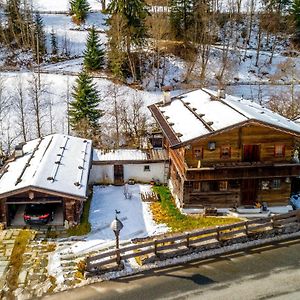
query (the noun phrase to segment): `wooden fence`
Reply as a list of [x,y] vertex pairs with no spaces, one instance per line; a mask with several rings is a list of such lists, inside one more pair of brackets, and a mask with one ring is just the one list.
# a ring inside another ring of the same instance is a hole
[[167,254],[170,257],[186,254],[187,252],[200,251],[204,248],[208,249],[222,245],[223,242],[228,241],[232,241],[234,244],[234,240],[241,237],[249,237],[259,233],[266,233],[278,228],[284,228],[293,225],[297,225],[300,221],[300,210],[296,210],[288,213],[260,219],[255,219],[217,227],[193,231],[182,234],[176,234],[171,236],[154,238],[154,239],[145,241],[125,247],[108,251],[91,257],[87,257],[86,261],[87,265],[87,271],[94,271],[110,265],[116,263],[118,256],[123,260],[140,257],[151,254],[157,257],[161,257]]

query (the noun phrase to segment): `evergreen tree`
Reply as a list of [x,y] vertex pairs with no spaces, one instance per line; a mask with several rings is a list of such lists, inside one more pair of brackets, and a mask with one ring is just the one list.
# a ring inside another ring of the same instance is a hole
[[170,7],[170,21],[171,29],[173,34],[176,39],[186,39],[188,31],[193,27],[194,23],[194,0],[171,0]]
[[[146,18],[150,15],[148,6],[144,0],[112,0],[107,9],[110,16],[107,20],[107,24],[111,27],[108,32],[109,46],[109,58],[112,54],[118,57],[117,61],[119,65],[123,65],[124,61],[120,63],[120,58],[127,57],[130,71],[134,82],[137,78],[136,67],[137,63],[136,59],[132,53],[132,48],[141,47],[145,44],[147,35]],[[112,70],[116,69],[120,71],[119,67],[112,66]],[[122,51],[127,54],[123,56]]]
[[295,29],[294,40],[298,45],[300,42],[300,0],[294,0],[292,4],[292,6],[291,10],[295,25]]
[[40,57],[46,54],[46,39],[44,30],[44,26],[42,18],[39,13],[38,11],[35,15],[35,33],[34,31],[35,37],[35,48],[36,58],[38,54]]
[[70,3],[70,13],[73,17],[75,22],[80,23],[81,23],[85,22],[87,15],[90,9],[90,7],[87,1],[88,0],[71,0]]
[[8,0],[5,7],[5,10],[7,22],[5,25],[4,34],[4,42],[9,46],[11,46],[24,49],[33,48],[33,39],[32,30],[33,19],[32,8],[28,7],[27,2],[22,2],[22,4],[20,0]]
[[292,13],[295,23],[296,28],[300,33],[300,0],[294,0],[292,4]]
[[20,6],[20,0],[8,0],[6,6],[6,12],[8,25],[8,29],[10,33],[12,36],[13,37],[21,33],[21,19],[22,21]]
[[103,67],[104,63],[104,50],[102,49],[102,45],[100,42],[94,26],[93,26],[90,31],[87,39],[86,48],[84,52],[84,67],[88,70],[92,71],[101,69]]
[[58,51],[57,39],[56,35],[54,31],[54,30],[53,28],[50,34],[51,50],[52,55],[55,55],[53,56],[57,55]]
[[98,130],[100,117],[103,115],[103,111],[98,108],[98,106],[101,100],[98,92],[95,86],[92,81],[92,77],[90,77],[85,71],[81,72],[76,80],[76,86],[75,86],[72,94],[74,101],[70,103],[69,118],[70,116],[70,124],[72,128],[75,132],[81,136],[92,137],[94,133]]

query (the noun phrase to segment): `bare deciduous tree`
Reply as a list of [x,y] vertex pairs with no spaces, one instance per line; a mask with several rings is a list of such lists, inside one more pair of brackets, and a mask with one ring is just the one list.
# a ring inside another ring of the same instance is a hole
[[146,132],[147,122],[146,123],[147,117],[145,111],[144,104],[143,100],[136,93],[127,103],[124,102],[120,103],[120,114],[123,133],[128,145],[131,146],[140,147],[141,145],[142,139],[145,135]]
[[17,83],[15,93],[13,97],[13,102],[14,110],[16,114],[16,121],[17,125],[19,128],[19,132],[22,137],[22,138],[25,143],[28,139],[28,119],[27,121],[28,113],[28,107],[26,102],[25,99],[23,82],[21,78],[20,77]]
[[43,121],[45,114],[45,110],[47,106],[45,95],[47,91],[47,86],[44,82],[40,82],[37,74],[33,74],[31,79],[28,82],[29,86],[28,87],[28,94],[31,99],[31,107],[34,114],[35,122],[36,126],[36,134],[38,138],[42,137],[43,133],[42,131],[44,123]]
[[114,133],[115,138],[113,139],[114,141],[114,147],[117,148],[120,146],[120,136],[121,132],[120,115],[120,103],[125,101],[124,97],[125,93],[126,92],[122,91],[121,86],[115,84],[111,84],[107,89],[107,91],[104,97],[108,103],[107,107],[109,107],[108,112],[107,110],[108,115],[112,117],[113,121],[112,123],[111,129]]

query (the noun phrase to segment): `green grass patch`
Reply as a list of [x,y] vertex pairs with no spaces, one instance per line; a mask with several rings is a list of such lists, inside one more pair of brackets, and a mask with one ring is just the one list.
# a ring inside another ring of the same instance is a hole
[[91,230],[91,225],[89,222],[89,215],[91,202],[93,195],[92,191],[84,205],[83,211],[80,224],[77,225],[68,229],[67,232],[68,236],[80,236],[88,234]]
[[221,217],[208,217],[199,215],[195,216],[186,215],[182,214],[176,206],[174,202],[173,198],[168,188],[163,186],[154,186],[153,189],[160,197],[160,201],[151,204],[151,209],[153,214],[154,220],[158,223],[164,223],[171,228],[172,232],[180,232],[192,230],[202,228],[214,226],[219,226],[227,224],[235,223],[241,220],[237,218]]
[[[9,289],[9,294],[12,293],[18,286],[18,280],[19,274],[21,270],[23,262],[23,255],[26,249],[26,247],[28,243],[32,237],[32,232],[28,230],[22,230],[17,237],[15,241],[14,247],[12,253],[10,257],[9,268],[6,279],[6,282]],[[9,300],[9,295],[8,296],[7,294],[8,298]]]

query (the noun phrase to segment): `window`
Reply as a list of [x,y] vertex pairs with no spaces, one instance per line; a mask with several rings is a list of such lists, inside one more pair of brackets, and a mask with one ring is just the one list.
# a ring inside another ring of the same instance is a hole
[[208,144],[208,148],[211,152],[212,151],[216,149],[216,142],[209,142]]
[[209,182],[201,182],[201,190],[202,192],[206,192],[210,191],[210,186]]
[[227,191],[228,186],[228,182],[226,181],[219,181],[219,191]]
[[285,155],[285,146],[283,145],[275,145],[274,150],[274,156],[277,157],[284,157]]
[[218,182],[216,181],[203,181],[205,182],[201,182],[201,192],[209,192],[218,191]]
[[144,165],[144,172],[149,172],[150,170],[150,165]]
[[279,179],[273,179],[272,183],[271,184],[272,189],[280,189],[281,185],[281,180]]
[[224,146],[221,146],[220,154],[220,158],[227,159],[229,159],[231,156],[231,147],[228,145]]
[[194,148],[193,151],[194,158],[199,160],[203,158],[203,148],[199,147],[198,148]]
[[193,189],[199,191],[201,190],[201,182],[193,182]]

